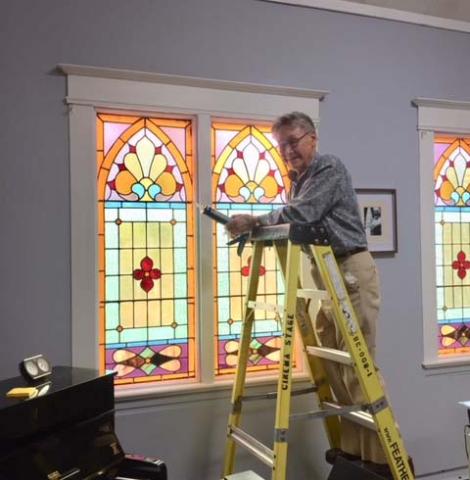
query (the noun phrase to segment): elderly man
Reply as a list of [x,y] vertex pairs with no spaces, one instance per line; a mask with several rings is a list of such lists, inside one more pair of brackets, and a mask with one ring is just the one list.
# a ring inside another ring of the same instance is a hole
[[[360,325],[372,357],[375,353],[376,324],[378,319],[380,301],[379,280],[375,263],[367,248],[367,241],[350,176],[342,162],[332,155],[321,155],[316,152],[316,133],[314,124],[308,116],[299,112],[292,112],[277,119],[272,127],[281,155],[290,169],[290,176],[293,181],[289,203],[283,207],[261,216],[234,215],[226,226],[230,234],[237,235],[248,231],[256,226],[295,222],[303,223],[320,222],[326,228],[330,242],[340,268]],[[391,475],[385,456],[376,433],[343,418],[341,422],[341,449],[332,449],[327,452],[327,461],[333,464],[339,454],[353,461],[362,459],[370,469],[382,474]],[[339,402],[343,404],[363,404],[364,400],[357,378],[351,368],[330,362],[325,362],[330,383]],[[316,333],[321,344],[326,347],[345,350],[344,342],[331,317],[320,310],[316,320]],[[313,264],[312,274],[318,285],[318,275]]]

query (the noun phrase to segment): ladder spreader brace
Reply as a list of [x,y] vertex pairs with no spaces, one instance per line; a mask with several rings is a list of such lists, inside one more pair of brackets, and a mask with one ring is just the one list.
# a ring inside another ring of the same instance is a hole
[[[253,472],[234,473],[236,445],[242,446],[271,468],[271,480],[286,480],[287,455],[289,420],[304,418],[322,418],[331,447],[340,447],[339,426],[339,417],[343,417],[369,428],[376,430],[395,480],[414,480],[407,454],[373,361],[368,350],[337,263],[330,246],[325,228],[317,224],[286,224],[255,228],[250,235],[243,235],[244,241],[252,241],[253,247],[237,365],[231,400],[232,407],[228,421],[223,480],[263,480]],[[244,395],[244,391],[249,349],[255,309],[265,307],[273,311],[273,306],[256,302],[260,265],[264,246],[274,246],[285,283],[284,305],[275,307],[275,311],[282,312],[282,345],[280,355],[280,372],[276,394]],[[291,387],[292,363],[294,335],[294,322],[298,327],[313,387],[301,390],[297,394],[317,392],[319,411],[290,415],[290,399],[295,393]],[[273,449],[267,447],[240,428],[243,401],[276,398],[276,410]],[[337,326],[342,334],[347,352],[318,346],[313,325],[306,308],[305,298],[313,298],[319,301],[329,298]],[[367,405],[339,405],[335,402],[323,365],[323,361],[333,361],[348,365],[354,369]],[[299,277],[301,245],[310,251],[327,292],[302,290]],[[230,219],[207,206],[203,211],[218,222],[226,224]]]

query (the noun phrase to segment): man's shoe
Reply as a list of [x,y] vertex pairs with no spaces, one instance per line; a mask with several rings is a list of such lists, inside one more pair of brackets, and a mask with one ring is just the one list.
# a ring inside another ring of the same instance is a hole
[[388,464],[380,464],[368,461],[364,462],[364,467],[368,470],[369,470],[375,474],[386,479],[391,479],[393,480],[393,475],[391,470]]
[[[393,479],[393,475],[389,465],[387,464],[378,464],[367,460],[364,464],[366,468],[375,473],[387,479]],[[408,457],[409,467],[414,477],[415,473],[413,461],[411,457]]]
[[340,456],[345,459],[351,461],[360,460],[360,456],[350,454],[338,448],[334,448],[327,450],[325,453],[325,458],[326,462],[332,465],[336,462],[336,459]]

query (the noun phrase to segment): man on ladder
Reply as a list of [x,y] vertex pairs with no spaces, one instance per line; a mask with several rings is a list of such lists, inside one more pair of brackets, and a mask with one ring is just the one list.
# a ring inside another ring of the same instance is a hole
[[[321,155],[316,152],[316,133],[314,124],[308,116],[300,112],[293,112],[282,116],[274,122],[272,130],[278,144],[280,152],[290,170],[289,175],[292,181],[291,197],[287,205],[263,216],[233,215],[225,227],[234,236],[250,231],[257,226],[274,225],[285,223],[298,223],[305,224],[320,223],[324,226],[340,269],[360,326],[373,359],[375,355],[375,342],[380,300],[379,278],[374,260],[367,249],[367,241],[350,175],[341,161],[332,155]],[[362,460],[369,469],[383,476],[393,478],[376,432],[343,418],[341,422],[341,448],[331,449],[326,452],[326,460],[333,465],[339,456],[352,460]],[[351,368],[326,360],[325,367],[329,382],[338,401],[344,405],[360,405],[365,403],[357,377]],[[344,350],[344,341],[331,316],[320,310],[316,320],[316,331],[321,346]],[[312,263],[312,275],[317,284],[321,281],[315,267]]]

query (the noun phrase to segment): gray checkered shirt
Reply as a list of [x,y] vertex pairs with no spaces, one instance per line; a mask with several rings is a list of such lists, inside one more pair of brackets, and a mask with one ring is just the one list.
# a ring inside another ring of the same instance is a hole
[[359,211],[356,196],[349,173],[339,158],[329,154],[321,155],[317,153],[308,168],[297,180],[292,183],[291,197],[286,205],[258,218],[262,225],[274,225],[284,223],[315,223],[319,222],[326,228],[332,248],[336,256],[344,255],[353,250],[367,247],[366,235]]

